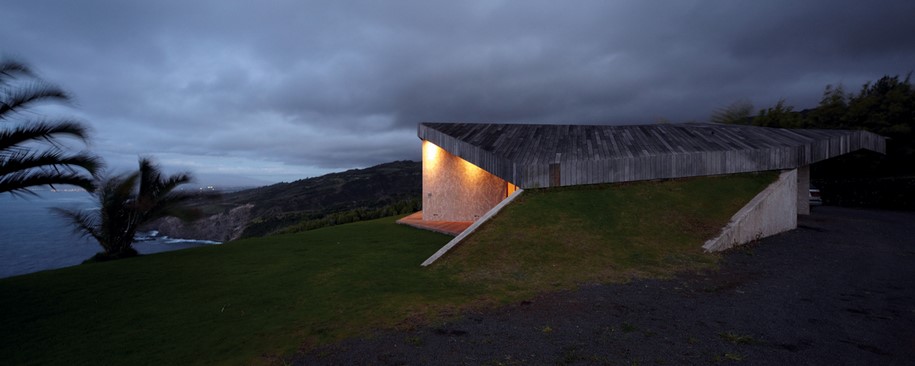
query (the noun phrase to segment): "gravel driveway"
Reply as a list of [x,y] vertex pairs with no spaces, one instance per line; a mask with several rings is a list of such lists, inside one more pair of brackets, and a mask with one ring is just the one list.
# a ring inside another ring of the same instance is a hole
[[811,216],[799,218],[799,229],[727,252],[718,271],[701,274],[682,275],[670,280],[638,280],[625,284],[586,286],[574,291],[548,294],[529,301],[479,313],[469,313],[454,322],[407,331],[382,331],[367,339],[354,339],[298,356],[295,364],[463,365],[595,364],[628,365],[736,364],[744,365],[915,365],[915,213],[825,207],[815,207]]

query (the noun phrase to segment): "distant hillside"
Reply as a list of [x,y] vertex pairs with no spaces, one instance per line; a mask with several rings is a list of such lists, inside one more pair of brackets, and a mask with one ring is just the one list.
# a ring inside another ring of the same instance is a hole
[[225,194],[217,202],[200,203],[199,207],[209,216],[193,224],[186,225],[175,219],[162,220],[151,226],[166,236],[224,241],[245,237],[261,236],[283,231],[297,231],[420,210],[422,183],[422,162],[398,161],[361,169],[355,169],[287,183],[282,183]]

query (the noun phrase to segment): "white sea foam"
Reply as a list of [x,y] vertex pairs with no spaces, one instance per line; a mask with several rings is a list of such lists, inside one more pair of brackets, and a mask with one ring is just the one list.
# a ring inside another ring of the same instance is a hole
[[204,244],[215,245],[222,244],[222,242],[216,241],[205,240],[187,239],[173,238],[163,237],[162,239],[165,243],[170,244]]

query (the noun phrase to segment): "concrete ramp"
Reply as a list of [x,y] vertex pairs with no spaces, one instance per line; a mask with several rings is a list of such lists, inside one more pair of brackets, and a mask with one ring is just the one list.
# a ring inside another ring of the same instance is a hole
[[421,264],[421,266],[427,266],[433,263],[442,256],[458,244],[473,232],[480,226],[494,216],[504,207],[520,195],[523,191],[522,189],[518,189],[490,210],[483,216],[477,220],[460,234],[449,242]]
[[797,169],[782,172],[778,179],[757,195],[745,206],[734,215],[723,229],[719,236],[706,242],[702,247],[709,252],[720,251],[793,229],[797,227],[798,202]]

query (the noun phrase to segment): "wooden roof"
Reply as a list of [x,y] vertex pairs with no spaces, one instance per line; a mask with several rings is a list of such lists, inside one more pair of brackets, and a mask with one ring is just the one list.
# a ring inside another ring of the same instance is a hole
[[885,138],[866,131],[767,128],[751,126],[700,123],[615,126],[601,125],[477,124],[473,123],[420,123],[418,136],[522,188],[614,182],[785,169],[791,169],[861,149],[885,152]]

